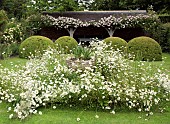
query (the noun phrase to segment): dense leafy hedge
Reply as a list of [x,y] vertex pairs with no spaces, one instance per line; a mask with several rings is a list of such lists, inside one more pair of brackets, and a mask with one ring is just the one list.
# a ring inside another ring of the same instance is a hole
[[165,23],[170,22],[170,15],[159,15],[159,17],[161,21],[161,22]]
[[106,42],[106,44],[111,44],[111,47],[116,50],[118,49],[122,51],[123,51],[127,44],[127,43],[124,39],[117,37],[109,37],[105,39],[104,38],[104,42]]
[[1,34],[5,29],[6,26],[8,22],[8,18],[6,12],[4,10],[0,10],[0,36]]
[[19,44],[14,42],[10,44],[6,43],[0,44],[0,59],[4,59],[9,57],[18,55]]
[[162,51],[165,52],[170,53],[170,23],[166,23],[162,25],[161,35],[162,39],[160,43],[161,47],[162,47]]
[[128,42],[127,48],[128,52],[133,54],[135,55],[135,59],[146,61],[154,61],[152,60],[158,61],[162,60],[162,51],[160,45],[153,39],[148,37],[142,36],[140,37],[138,37],[133,39]]
[[30,56],[38,56],[43,54],[44,53],[44,49],[45,50],[49,47],[53,47],[54,45],[53,40],[52,42],[49,38],[42,36],[32,36],[28,38],[22,42],[19,48],[19,57],[24,58],[28,58]]
[[72,49],[73,51],[74,47],[75,49],[78,44],[77,41],[73,38],[69,36],[64,36],[59,38],[58,38],[55,42],[57,45],[59,49],[60,50],[65,53],[70,53],[71,51]]

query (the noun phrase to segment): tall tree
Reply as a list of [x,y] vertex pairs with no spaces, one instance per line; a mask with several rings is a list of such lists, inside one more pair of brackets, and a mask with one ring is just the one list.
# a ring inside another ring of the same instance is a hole
[[49,11],[74,11],[79,10],[78,5],[78,3],[74,0],[32,0],[27,2],[28,11],[36,12]]
[[5,29],[8,22],[8,18],[6,12],[4,10],[0,10],[0,36],[1,36]]
[[19,19],[20,19],[25,15],[26,9],[26,4],[25,4],[27,0],[3,0],[2,3],[2,7],[1,8],[5,10],[10,18],[15,17]]
[[2,3],[0,7],[5,10],[10,18],[15,17],[19,19],[20,19],[25,16],[30,15],[34,13],[41,13],[43,11],[74,11],[79,10],[78,3],[76,0],[1,0]]
[[[129,10],[140,9],[147,10],[147,9],[152,7],[154,11],[161,13],[159,12],[165,12],[170,13],[170,1],[168,0],[92,0],[94,2],[87,2],[88,4],[90,3],[90,5],[88,5],[90,11],[91,10]],[[86,1],[90,1],[91,0],[86,0]]]

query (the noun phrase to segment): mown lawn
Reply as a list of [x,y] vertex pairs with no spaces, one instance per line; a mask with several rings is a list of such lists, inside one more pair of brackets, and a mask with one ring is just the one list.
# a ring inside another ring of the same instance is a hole
[[[97,112],[94,110],[84,110],[80,107],[69,108],[67,107],[57,107],[55,110],[50,108],[39,108],[42,112],[44,114],[40,115],[32,115],[22,121],[15,119],[10,120],[8,116],[11,114],[7,113],[7,108],[8,104],[2,103],[0,105],[0,124],[51,124],[78,124],[76,123],[83,124],[169,124],[170,122],[170,103],[167,103],[166,108],[167,106],[167,111],[164,113],[155,112],[153,116],[147,117],[144,115],[147,113],[142,113],[131,111],[122,111],[116,112],[115,116],[107,111],[101,111],[101,110]],[[17,58],[12,58],[4,60],[0,60],[0,64],[4,67],[11,68],[15,67],[15,65],[19,65],[23,66],[28,61],[25,59],[20,59],[16,57]],[[166,68],[169,74],[170,70],[170,54],[163,54],[163,56],[167,58],[164,59],[163,67]],[[162,62],[152,62],[154,67],[155,66],[159,66]],[[96,113],[99,117],[100,118],[95,118]],[[75,120],[80,117],[80,121]],[[147,62],[146,65],[148,64]]]
[[15,67],[16,65],[22,67],[20,66],[24,66],[28,60],[27,59],[23,59],[16,57],[11,57],[13,58],[9,58],[2,60],[0,60],[0,66],[1,64],[3,68],[4,67],[9,68],[9,69],[14,68],[14,69],[18,67]]
[[[145,117],[145,113],[131,112],[118,112],[114,115],[108,112],[101,112],[103,111],[98,112],[87,110],[85,111],[80,108],[67,108],[59,107],[56,109],[55,110],[50,108],[41,108],[41,109],[43,113],[42,115],[34,115],[30,116],[25,120],[21,121],[16,119],[10,120],[8,117],[9,113],[6,112],[6,104],[2,103],[4,104],[0,104],[0,124],[78,124],[76,123],[83,124],[169,124],[170,120],[170,106],[167,111],[168,112],[162,113],[154,113],[154,115],[147,118]],[[78,123],[76,119],[77,119],[79,116],[80,120]],[[95,118],[96,113],[97,114],[99,117],[100,118]]]

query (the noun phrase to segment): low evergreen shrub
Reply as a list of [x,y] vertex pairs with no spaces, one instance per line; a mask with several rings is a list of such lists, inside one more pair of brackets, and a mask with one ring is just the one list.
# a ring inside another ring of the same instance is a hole
[[124,50],[127,44],[127,43],[124,39],[117,37],[109,37],[105,39],[104,38],[104,42],[106,42],[106,44],[112,44],[108,46],[110,46],[109,49],[111,46],[112,49],[117,50],[118,49],[122,51]]
[[28,38],[22,42],[19,48],[19,57],[24,58],[28,58],[30,56],[38,56],[43,54],[45,50],[49,47],[53,47],[54,45],[53,41],[46,37],[42,36],[32,36]]
[[77,47],[78,44],[76,40],[73,38],[69,36],[63,36],[59,38],[55,41],[55,42],[58,47],[59,50],[65,53],[71,53],[71,49],[72,50]]
[[127,49],[128,53],[134,54],[135,55],[135,59],[145,61],[158,61],[162,60],[162,51],[160,45],[153,39],[149,37],[143,36],[139,37],[133,39],[128,42]]

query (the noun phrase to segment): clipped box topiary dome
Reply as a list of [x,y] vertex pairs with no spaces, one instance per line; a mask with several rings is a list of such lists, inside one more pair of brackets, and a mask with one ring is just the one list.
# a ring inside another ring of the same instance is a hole
[[60,50],[64,52],[65,53],[70,53],[71,51],[72,49],[73,51],[74,47],[75,49],[78,44],[77,41],[73,38],[69,36],[63,36],[59,38],[55,41],[55,42],[59,49]]
[[32,36],[28,38],[22,42],[19,48],[19,57],[24,58],[28,58],[30,56],[38,56],[43,54],[45,50],[49,47],[54,47],[54,45],[53,41],[46,37],[42,36]]
[[135,59],[137,60],[148,61],[161,61],[162,59],[162,51],[160,45],[153,39],[149,37],[143,36],[139,37],[133,39],[128,42],[127,49],[128,53],[131,53],[135,55]]
[[104,42],[106,42],[106,44],[112,44],[109,46],[113,48],[111,49],[117,50],[118,49],[122,51],[126,48],[127,44],[127,43],[124,39],[117,37],[109,37],[105,39],[104,38]]

